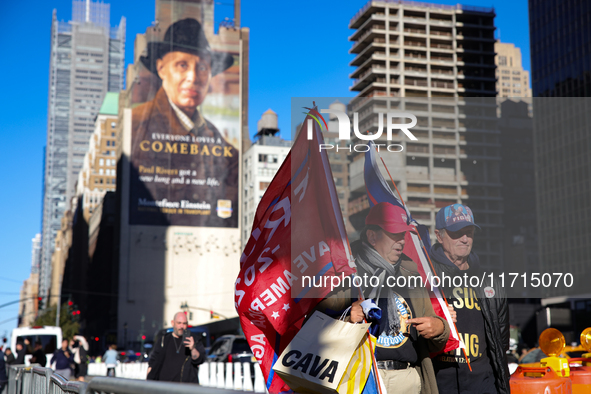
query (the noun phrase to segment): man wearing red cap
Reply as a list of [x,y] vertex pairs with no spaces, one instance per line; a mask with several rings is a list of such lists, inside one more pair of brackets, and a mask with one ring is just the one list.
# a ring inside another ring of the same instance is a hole
[[[373,321],[372,330],[377,337],[375,354],[379,371],[388,393],[423,394],[438,393],[433,366],[428,353],[442,350],[449,337],[449,327],[445,320],[435,315],[426,290],[422,287],[397,287],[395,279],[401,275],[400,269],[404,256],[405,235],[407,231],[416,231],[414,227],[407,224],[406,210],[388,203],[381,203],[372,207],[365,221],[366,226],[361,233],[361,239],[351,245],[357,267],[357,276],[363,278],[362,290],[365,300],[373,299],[381,310],[381,316]],[[352,294],[350,288],[335,293],[318,305],[329,314],[343,310],[350,299],[357,297],[356,288]],[[354,323],[363,321],[368,311],[367,302],[356,301],[352,305],[349,320]]]

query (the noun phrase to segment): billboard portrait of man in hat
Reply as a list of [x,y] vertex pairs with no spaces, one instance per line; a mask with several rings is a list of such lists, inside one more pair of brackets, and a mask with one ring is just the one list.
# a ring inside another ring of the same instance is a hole
[[217,227],[237,227],[238,179],[239,151],[227,141],[213,124],[203,117],[199,109],[208,94],[211,79],[233,65],[234,61],[232,54],[212,50],[201,25],[197,20],[189,18],[175,22],[167,29],[162,41],[149,41],[146,55],[140,58],[143,65],[161,81],[161,85],[152,100],[134,108],[132,112],[132,156],[130,224],[179,225]]

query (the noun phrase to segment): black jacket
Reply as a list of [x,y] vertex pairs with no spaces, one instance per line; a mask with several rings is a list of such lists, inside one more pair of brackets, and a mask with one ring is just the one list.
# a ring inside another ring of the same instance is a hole
[[7,383],[8,379],[6,366],[4,358],[4,354],[2,350],[0,350],[0,391],[2,391],[3,386]]
[[[495,292],[494,297],[490,298],[486,297],[484,293],[484,288],[490,285],[490,281],[486,281],[479,287],[474,289],[477,297],[480,303],[485,325],[485,329],[488,351],[495,376],[495,385],[499,394],[510,394],[510,387],[509,380],[510,376],[506,354],[509,347],[510,334],[509,311],[505,289],[500,286],[498,281],[495,281],[492,286]],[[429,254],[434,265],[435,270],[435,274],[441,276],[443,272],[448,276],[463,275],[463,272],[448,259],[443,253],[442,245],[437,243],[433,245]],[[481,273],[479,260],[476,254],[471,253],[469,257],[470,271],[470,275],[477,271]]]
[[13,352],[11,352],[11,354],[7,356],[6,357],[6,365],[8,365],[15,364],[16,360],[16,359]]
[[25,350],[24,346],[21,350],[16,352],[16,356],[14,364],[19,365],[24,365],[25,363],[26,348]]
[[[160,374],[164,361],[166,346],[174,346],[171,344],[172,338],[172,332],[160,332],[157,337],[149,361],[150,372],[147,377],[147,380],[160,380]],[[181,382],[198,383],[198,366],[204,362],[206,357],[205,353],[205,349],[200,339],[196,335],[191,334],[194,340],[196,349],[199,353],[199,357],[194,360],[189,356],[188,356],[183,365],[182,370]]]

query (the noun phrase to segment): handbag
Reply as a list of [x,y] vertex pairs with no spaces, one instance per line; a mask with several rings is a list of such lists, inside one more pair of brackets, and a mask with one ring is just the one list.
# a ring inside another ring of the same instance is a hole
[[370,324],[353,324],[332,318],[316,310],[314,313],[282,353],[273,367],[274,371],[288,384],[293,391],[300,393],[337,393],[343,377],[347,371],[351,360],[365,337]]

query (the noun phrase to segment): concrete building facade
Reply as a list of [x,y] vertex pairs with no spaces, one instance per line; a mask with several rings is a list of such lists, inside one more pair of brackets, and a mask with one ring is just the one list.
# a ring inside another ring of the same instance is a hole
[[231,208],[238,211],[237,228],[193,226],[132,224],[130,220],[130,186],[132,174],[132,108],[151,100],[160,87],[159,82],[141,62],[140,57],[146,54],[148,42],[162,40],[170,24],[183,19],[192,18],[200,22],[212,50],[233,54],[234,64],[227,70],[210,79],[211,90],[199,109],[205,118],[213,123],[230,144],[239,150],[248,118],[244,114],[248,65],[248,29],[239,27],[239,2],[234,12],[235,22],[220,25],[216,34],[213,22],[213,3],[199,0],[178,1],[158,0],[156,4],[156,24],[147,28],[146,34],[137,36],[134,47],[134,64],[127,68],[127,87],[120,97],[119,125],[121,129],[117,143],[117,189],[120,214],[118,218],[119,269],[117,317],[117,338],[120,346],[131,346],[144,332],[149,337],[162,327],[169,327],[174,314],[186,304],[190,325],[213,323],[212,313],[223,318],[236,318],[233,289],[238,272],[241,252],[241,237],[242,181],[238,179],[238,205]]
[[41,234],[37,233],[32,240],[31,259],[31,275],[23,283],[20,294],[19,317],[19,327],[23,327],[30,326],[36,317],[38,308],[38,302],[37,298],[38,294],[39,276],[39,268],[41,256]]
[[269,108],[262,116],[257,125],[257,133],[255,137],[255,141],[244,154],[242,159],[243,163],[242,218],[242,249],[246,244],[250,236],[254,217],[258,204],[276,173],[282,164],[290,150],[291,142],[283,139],[277,135],[279,131],[278,127],[277,114]]
[[[479,254],[484,267],[499,269],[502,259],[502,200],[499,174],[500,148],[496,114],[495,36],[494,9],[460,5],[452,6],[404,1],[390,2],[370,1],[351,19],[349,27],[356,30],[349,38],[352,43],[351,53],[356,55],[350,64],[357,68],[350,76],[354,81],[350,89],[360,93],[349,103],[349,113],[358,113],[360,130],[372,134],[378,131],[380,114],[398,110],[409,112],[417,116],[417,124],[411,131],[418,140],[412,141],[400,131],[388,142],[384,132],[379,143],[396,143],[402,145],[403,151],[381,153],[397,187],[415,219],[434,230],[436,212],[442,207],[455,203],[469,204],[483,230],[475,241],[475,251]],[[354,154],[349,168],[350,178],[349,217],[357,232],[361,229],[369,207],[363,177],[364,154]],[[382,167],[384,178],[391,184],[388,174]]]
[[89,147],[84,159],[84,164],[79,174],[76,189],[76,196],[82,197],[82,201],[85,221],[88,221],[95,208],[99,205],[105,194],[116,189],[116,158],[110,153],[116,151],[119,93],[108,92],[99,111],[95,124],[95,128],[89,142]]
[[496,88],[499,97],[515,97],[524,98],[533,96],[529,85],[530,79],[529,72],[523,69],[522,62],[521,49],[510,43],[502,43],[498,40],[495,44],[496,57],[495,58],[497,82]]
[[38,286],[39,282],[38,273],[31,273],[28,279],[24,280],[20,293],[19,316],[18,327],[31,327],[37,316],[38,304]]
[[[56,235],[61,226],[61,219],[75,193],[75,187],[79,172],[82,168],[90,137],[94,130],[94,119],[100,108],[107,91],[118,92],[123,88],[124,55],[125,43],[125,18],[121,19],[119,26],[111,28],[109,24],[110,12],[110,4],[95,2],[74,0],[73,5],[73,19],[69,22],[58,21],[56,9],[53,11],[51,33],[50,68],[48,103],[47,141],[45,159],[42,237],[42,261],[40,271],[40,293],[43,297],[47,296],[51,280],[51,259]],[[115,149],[108,152],[115,159]]]

